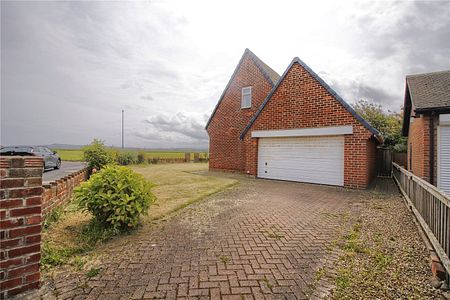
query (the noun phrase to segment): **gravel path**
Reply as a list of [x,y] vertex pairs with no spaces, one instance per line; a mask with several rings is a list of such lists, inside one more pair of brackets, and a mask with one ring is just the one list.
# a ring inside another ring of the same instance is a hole
[[332,298],[339,299],[443,299],[443,292],[434,288],[431,283],[432,276],[429,264],[429,254],[423,241],[420,236],[412,215],[398,193],[384,194],[371,191],[371,197],[366,197],[360,202],[354,204],[348,221],[351,227],[350,232],[337,243],[343,251],[343,255],[336,265],[337,273],[335,279],[336,287]]

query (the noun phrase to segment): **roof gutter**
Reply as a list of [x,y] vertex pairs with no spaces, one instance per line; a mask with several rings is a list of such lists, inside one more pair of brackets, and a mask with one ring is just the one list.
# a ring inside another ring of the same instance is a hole
[[435,113],[439,114],[446,113],[450,113],[450,106],[444,106],[442,107],[421,108],[416,108],[414,111],[419,114],[422,113]]

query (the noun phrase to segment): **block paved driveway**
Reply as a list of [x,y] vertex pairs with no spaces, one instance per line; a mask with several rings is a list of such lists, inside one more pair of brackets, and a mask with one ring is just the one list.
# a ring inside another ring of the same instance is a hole
[[58,298],[101,299],[181,298],[244,299],[302,299],[323,297],[331,285],[326,282],[317,282],[317,270],[332,264],[332,260],[337,258],[337,254],[330,252],[330,246],[338,235],[344,214],[361,195],[362,191],[350,191],[340,188],[287,182],[247,179],[241,176],[239,185],[186,208],[166,220],[145,228],[138,233],[109,243],[100,259],[102,272],[89,280],[84,274],[66,273],[57,276],[54,282]]

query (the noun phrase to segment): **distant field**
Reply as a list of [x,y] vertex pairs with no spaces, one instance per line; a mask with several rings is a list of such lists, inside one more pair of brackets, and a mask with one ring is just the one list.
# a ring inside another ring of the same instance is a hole
[[[83,157],[83,151],[78,149],[76,150],[58,149],[54,149],[52,150],[56,150],[59,155],[63,161],[82,161]],[[155,157],[164,158],[184,158],[184,152],[170,151],[145,151],[147,159],[148,158],[157,158]],[[202,157],[203,156],[207,153],[204,152],[200,152]],[[139,151],[126,151],[129,152],[135,152],[137,153]]]
[[55,150],[63,161],[82,161],[83,157],[83,152],[80,150],[75,150],[57,149],[52,149]]

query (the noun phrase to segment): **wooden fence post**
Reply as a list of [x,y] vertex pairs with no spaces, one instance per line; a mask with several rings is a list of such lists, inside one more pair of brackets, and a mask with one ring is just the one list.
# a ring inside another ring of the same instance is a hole
[[191,154],[188,152],[186,152],[185,155],[185,162],[190,162],[191,159],[190,158]]

